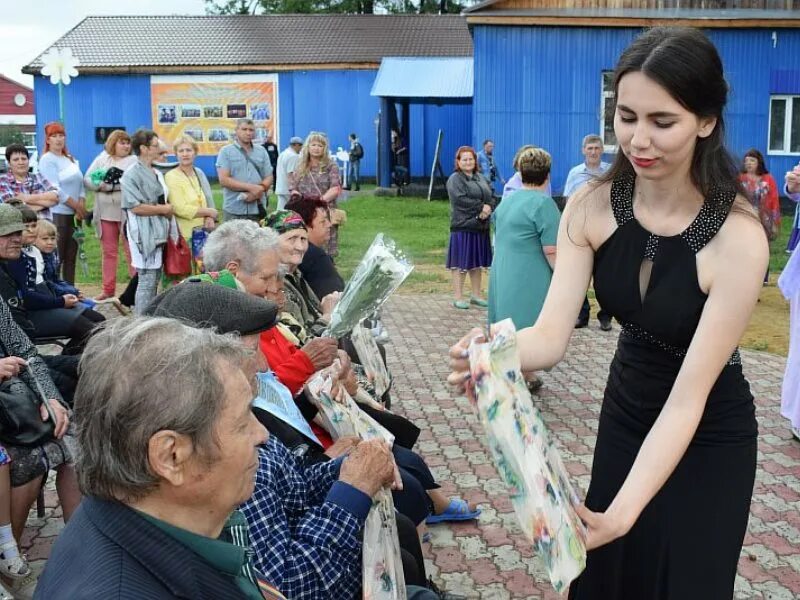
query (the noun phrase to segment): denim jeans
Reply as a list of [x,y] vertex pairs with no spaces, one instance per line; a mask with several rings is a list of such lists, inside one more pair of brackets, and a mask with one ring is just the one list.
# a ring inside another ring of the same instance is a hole
[[356,191],[360,189],[360,159],[356,160],[351,160],[348,164],[348,168],[347,183],[350,189]]

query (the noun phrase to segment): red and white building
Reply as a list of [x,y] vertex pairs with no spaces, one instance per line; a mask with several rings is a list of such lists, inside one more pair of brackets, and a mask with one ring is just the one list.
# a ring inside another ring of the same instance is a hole
[[14,125],[27,134],[26,144],[33,145],[35,136],[35,113],[32,89],[0,74],[0,127]]

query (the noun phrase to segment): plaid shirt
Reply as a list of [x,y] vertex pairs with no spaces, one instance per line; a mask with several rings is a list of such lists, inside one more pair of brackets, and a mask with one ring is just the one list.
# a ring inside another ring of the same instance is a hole
[[[0,176],[0,201],[5,202],[16,197],[20,194],[38,194],[57,190],[58,189],[40,174],[28,173],[24,181],[18,181],[10,171]],[[50,208],[45,208],[38,212],[38,217],[43,219],[52,220]]]
[[345,483],[337,481],[342,459],[306,466],[302,466],[283,444],[274,436],[270,436],[266,446],[259,449],[259,464],[253,497],[240,508],[249,524],[251,546],[255,552],[255,566],[288,598],[295,600],[323,600],[355,598],[360,589],[361,577],[362,528],[372,503],[368,496]]

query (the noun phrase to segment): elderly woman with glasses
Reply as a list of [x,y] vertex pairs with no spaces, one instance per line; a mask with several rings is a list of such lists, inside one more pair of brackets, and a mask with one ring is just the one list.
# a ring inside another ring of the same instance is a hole
[[167,240],[173,208],[167,201],[169,191],[162,175],[152,166],[162,152],[157,135],[152,130],[140,129],[132,137],[132,147],[139,160],[126,171],[121,180],[122,190],[122,208],[126,211],[127,221],[127,235],[130,246],[133,266],[137,269],[138,283],[135,295],[135,303],[136,315],[141,314],[146,306],[156,295],[163,264],[163,248]]
[[[336,202],[342,189],[339,169],[335,162],[330,158],[328,138],[325,134],[318,132],[311,132],[307,138],[301,150],[299,159],[293,172],[289,174],[289,190],[291,195],[299,195],[304,198],[318,198],[325,202],[335,216]],[[338,254],[338,222],[331,227],[330,239],[327,248],[328,254],[334,257]]]

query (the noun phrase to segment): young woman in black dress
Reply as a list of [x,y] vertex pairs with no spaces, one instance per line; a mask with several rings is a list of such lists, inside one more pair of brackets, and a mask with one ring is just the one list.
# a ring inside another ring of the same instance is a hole
[[[592,277],[599,302],[620,322],[622,329],[610,372],[600,416],[590,487],[579,514],[588,526],[586,571],[571,585],[570,600],[731,600],[737,564],[746,528],[755,474],[757,428],[753,401],[736,348],[758,299],[769,254],[764,230],[737,186],[736,166],[724,148],[723,110],[728,96],[721,61],[712,43],[699,30],[656,28],[640,36],[621,56],[615,75],[616,105],[614,125],[620,149],[608,176],[583,188],[567,203],[557,241],[559,259],[543,310],[535,325],[518,333],[522,369],[532,371],[551,367],[563,358],[588,284]],[[451,384],[465,384],[465,350],[475,330],[451,349]]]

